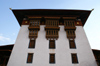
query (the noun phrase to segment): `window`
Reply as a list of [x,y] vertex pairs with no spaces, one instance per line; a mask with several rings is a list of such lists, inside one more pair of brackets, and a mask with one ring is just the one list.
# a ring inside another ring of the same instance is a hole
[[73,53],[71,54],[72,58],[72,63],[78,63],[77,54]]
[[73,35],[71,36],[75,35],[75,31],[73,30],[67,30],[67,35]]
[[58,30],[47,30],[46,33],[48,35],[57,36],[58,34]]
[[39,30],[30,30],[29,35],[34,35],[32,36],[37,35],[38,31]]
[[69,44],[71,49],[75,49],[76,48],[75,43],[75,41],[73,40],[69,40]]
[[30,26],[35,26],[33,27],[38,26],[39,26],[40,22],[40,20],[31,20],[30,22]]
[[35,48],[35,40],[30,40],[29,47],[30,48]]
[[55,54],[50,54],[50,58],[49,63],[54,64],[55,62]]
[[75,21],[73,20],[65,20],[64,23],[65,26],[74,27],[75,25]]
[[27,63],[32,63],[33,55],[33,53],[28,53]]
[[46,26],[49,27],[58,27],[59,21],[57,20],[46,20]]
[[51,49],[55,49],[55,40],[49,40],[49,48]]

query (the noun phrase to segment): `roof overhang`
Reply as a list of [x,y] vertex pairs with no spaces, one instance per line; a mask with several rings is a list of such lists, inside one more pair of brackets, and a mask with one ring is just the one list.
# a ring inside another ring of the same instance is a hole
[[20,25],[22,24],[23,18],[27,18],[27,16],[50,16],[55,17],[53,16],[60,17],[65,17],[74,16],[78,16],[77,19],[81,19],[83,25],[83,27],[85,23],[91,12],[91,10],[76,10],[62,9],[14,9],[12,10]]

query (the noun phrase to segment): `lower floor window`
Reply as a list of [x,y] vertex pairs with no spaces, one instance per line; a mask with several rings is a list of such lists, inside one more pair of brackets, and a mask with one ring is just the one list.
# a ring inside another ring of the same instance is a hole
[[78,63],[77,53],[76,55],[76,53],[72,53],[71,55],[72,59],[72,63]]
[[28,53],[27,62],[28,63],[32,63],[33,57],[33,53]]
[[50,54],[50,58],[49,63],[54,64],[55,62],[55,54]]

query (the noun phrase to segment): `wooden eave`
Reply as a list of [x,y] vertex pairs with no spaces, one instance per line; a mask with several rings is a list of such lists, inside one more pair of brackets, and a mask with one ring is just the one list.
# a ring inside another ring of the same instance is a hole
[[13,9],[12,11],[17,19],[19,23],[19,25],[21,25],[23,20],[23,18],[27,18],[26,14],[27,15],[30,16],[28,15],[37,17],[41,16],[39,17],[49,17],[47,16],[51,17],[50,16],[52,17],[56,16],[54,17],[67,17],[78,16],[80,16],[76,18],[79,19],[81,19],[83,25],[83,27],[87,19],[91,12],[91,10],[76,10],[62,9]]

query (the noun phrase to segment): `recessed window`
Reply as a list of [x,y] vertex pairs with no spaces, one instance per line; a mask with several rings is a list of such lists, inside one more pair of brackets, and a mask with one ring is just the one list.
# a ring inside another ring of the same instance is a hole
[[76,49],[75,41],[73,40],[69,40],[69,44],[71,49]]
[[55,40],[49,40],[49,49],[55,49]]
[[67,30],[67,35],[71,35],[71,36],[75,35],[75,31],[73,30]]
[[29,44],[29,48],[35,48],[35,40],[30,40]]
[[78,63],[78,61],[77,54],[73,53],[71,55],[72,59],[72,63]]
[[55,54],[50,54],[50,58],[49,63],[54,64],[55,62]]
[[33,53],[28,53],[27,62],[28,63],[32,63],[33,57]]
[[64,20],[64,25],[66,26],[70,26],[71,27],[75,26],[75,21],[73,20]]

